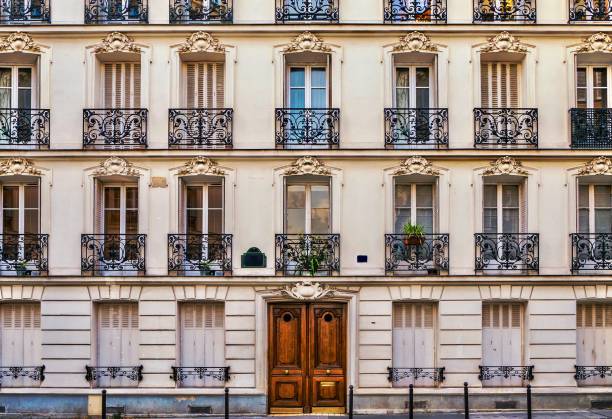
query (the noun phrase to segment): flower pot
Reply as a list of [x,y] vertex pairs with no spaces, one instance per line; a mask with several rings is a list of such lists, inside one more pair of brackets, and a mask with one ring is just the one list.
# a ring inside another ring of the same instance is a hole
[[406,246],[420,246],[424,244],[426,238],[422,237],[410,236],[405,238],[404,239],[403,241]]

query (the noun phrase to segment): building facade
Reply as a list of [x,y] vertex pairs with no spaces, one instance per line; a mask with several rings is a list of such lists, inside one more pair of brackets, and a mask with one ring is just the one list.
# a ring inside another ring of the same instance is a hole
[[607,345],[612,327],[612,6],[608,0],[237,0],[5,0],[0,6],[0,318],[0,408],[8,412],[95,413],[101,388],[108,388],[110,405],[128,413],[221,413],[225,386],[230,389],[233,413],[344,412],[349,384],[354,386],[356,411],[392,412],[405,410],[407,387],[413,383],[421,409],[450,409],[462,406],[463,382],[469,383],[473,408],[522,407],[525,385],[532,384],[536,408],[581,408],[612,403],[612,352]]

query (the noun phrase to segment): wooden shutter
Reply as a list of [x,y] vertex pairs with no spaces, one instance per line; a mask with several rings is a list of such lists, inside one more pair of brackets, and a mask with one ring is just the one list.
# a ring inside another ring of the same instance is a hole
[[140,63],[106,63],[104,66],[104,107],[109,108],[140,108],[141,84],[141,67]]
[[[612,342],[612,305],[604,303],[592,302],[587,303],[578,303],[577,308],[576,317],[577,349],[576,364],[580,366],[588,366],[609,365],[612,361],[612,348],[606,342]],[[606,378],[593,377],[584,382],[580,382],[581,385],[608,385],[612,383],[612,379]]]
[[499,63],[483,62],[481,65],[481,108],[518,108],[520,104],[519,96],[520,92],[519,85],[519,64],[515,63]]
[[527,185],[526,181],[519,185],[519,225],[521,233],[528,233],[528,212]]
[[[40,303],[7,303],[0,305],[0,323],[2,328],[1,349],[1,366],[5,367],[14,366],[26,366],[30,367],[42,365],[41,354],[41,334]],[[8,379],[2,380],[2,387],[13,387],[36,386],[41,383],[22,377],[17,379]]]
[[99,179],[95,179],[94,182],[94,234],[103,234],[104,206],[104,187],[103,182]]
[[204,62],[200,63],[186,63],[187,108],[224,108],[224,86],[225,82],[224,77],[224,63],[219,63]]

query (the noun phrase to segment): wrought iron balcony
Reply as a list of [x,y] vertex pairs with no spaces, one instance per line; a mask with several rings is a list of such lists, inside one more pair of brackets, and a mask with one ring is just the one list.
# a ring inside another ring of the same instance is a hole
[[407,378],[411,378],[415,381],[421,379],[426,379],[431,380],[435,384],[443,382],[445,379],[444,373],[446,369],[444,367],[438,368],[394,368],[388,367],[388,380],[391,382],[397,382]]
[[172,366],[172,375],[169,377],[178,383],[182,382],[192,377],[201,380],[205,379],[206,377],[210,377],[221,382],[226,382],[230,380],[230,367],[178,367]]
[[48,148],[50,143],[50,111],[47,109],[28,109],[6,108],[0,108],[0,148]]
[[220,276],[232,274],[232,234],[181,234],[179,235],[168,235],[168,269],[170,273],[181,275]]
[[509,379],[514,378],[518,378],[524,381],[532,381],[534,377],[533,373],[534,369],[534,365],[528,366],[479,366],[480,372],[478,378],[482,381],[488,381],[497,378]]
[[339,18],[339,13],[338,0],[276,0],[276,22],[279,23],[302,21],[311,22],[327,22],[331,23],[338,22]]
[[578,149],[612,149],[612,108],[600,109],[583,109],[575,108],[570,110],[571,122],[571,147]]
[[447,148],[449,141],[448,118],[448,109],[442,108],[387,108],[384,110],[385,126],[385,146],[388,148]]
[[102,378],[106,378],[113,380],[120,378],[124,378],[137,383],[143,380],[143,365],[138,366],[86,366],[86,373],[85,377],[86,381],[93,383]]
[[140,234],[107,234],[85,235],[81,235],[81,270],[83,275],[108,275],[145,274],[145,266],[146,235]]
[[575,376],[576,381],[585,381],[591,378],[598,378],[603,379],[612,377],[612,366],[575,366],[576,371]]
[[475,144],[475,148],[538,148],[538,109],[500,108],[477,108],[474,110]]
[[397,23],[403,22],[410,23],[447,23],[447,9],[446,0],[385,0],[384,13],[384,22]]
[[333,108],[283,108],[281,109],[276,109],[276,128],[275,141],[277,148],[289,149],[296,148],[338,148],[339,144],[339,125],[340,113],[339,109]]
[[12,24],[37,23],[50,22],[50,11],[49,0],[0,0],[0,24]]
[[225,108],[221,109],[169,109],[169,148],[232,148],[233,122],[233,109]]
[[46,234],[2,234],[0,237],[0,275],[7,276],[39,276],[48,274],[48,240],[49,236]]
[[340,235],[336,234],[307,234],[299,235],[277,234],[275,237],[275,264],[276,272],[284,275],[293,276],[329,276],[340,272]]
[[473,19],[474,23],[491,23],[500,22],[509,23],[513,22],[522,23],[536,23],[536,0],[474,0],[474,4]]
[[582,272],[601,273],[609,274],[612,273],[612,233],[579,233],[570,235],[572,249],[571,252],[571,267],[572,273],[577,274]]
[[608,0],[569,0],[569,23],[576,22],[580,23],[593,22],[603,22],[612,21],[612,3]]
[[103,148],[122,149],[147,148],[147,129],[148,111],[145,109],[85,109],[83,112],[83,148]]
[[439,275],[444,272],[448,272],[449,266],[449,234],[427,234],[420,238],[412,238],[402,234],[385,234],[385,272],[389,275]]
[[86,24],[106,24],[129,23],[148,23],[148,0],[85,0],[85,5],[84,20]]
[[497,234],[481,233],[475,235],[475,271],[490,271],[529,272],[539,272],[539,234],[535,233],[501,233]]
[[8,380],[18,380],[26,378],[32,381],[37,381],[41,383],[44,381],[45,377],[44,375],[45,365],[40,366],[16,366],[0,367],[0,386],[5,387],[12,387],[11,383],[7,383]]
[[232,0],[211,0],[207,2],[188,0],[170,0],[170,23],[178,24],[201,23],[232,23],[233,19],[233,9]]

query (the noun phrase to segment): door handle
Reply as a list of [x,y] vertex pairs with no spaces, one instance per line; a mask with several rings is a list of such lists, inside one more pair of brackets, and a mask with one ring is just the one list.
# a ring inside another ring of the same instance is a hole
[[289,370],[284,370],[284,374],[287,375],[289,375]]
[[331,370],[327,369],[326,372],[327,375],[330,375],[331,374]]

